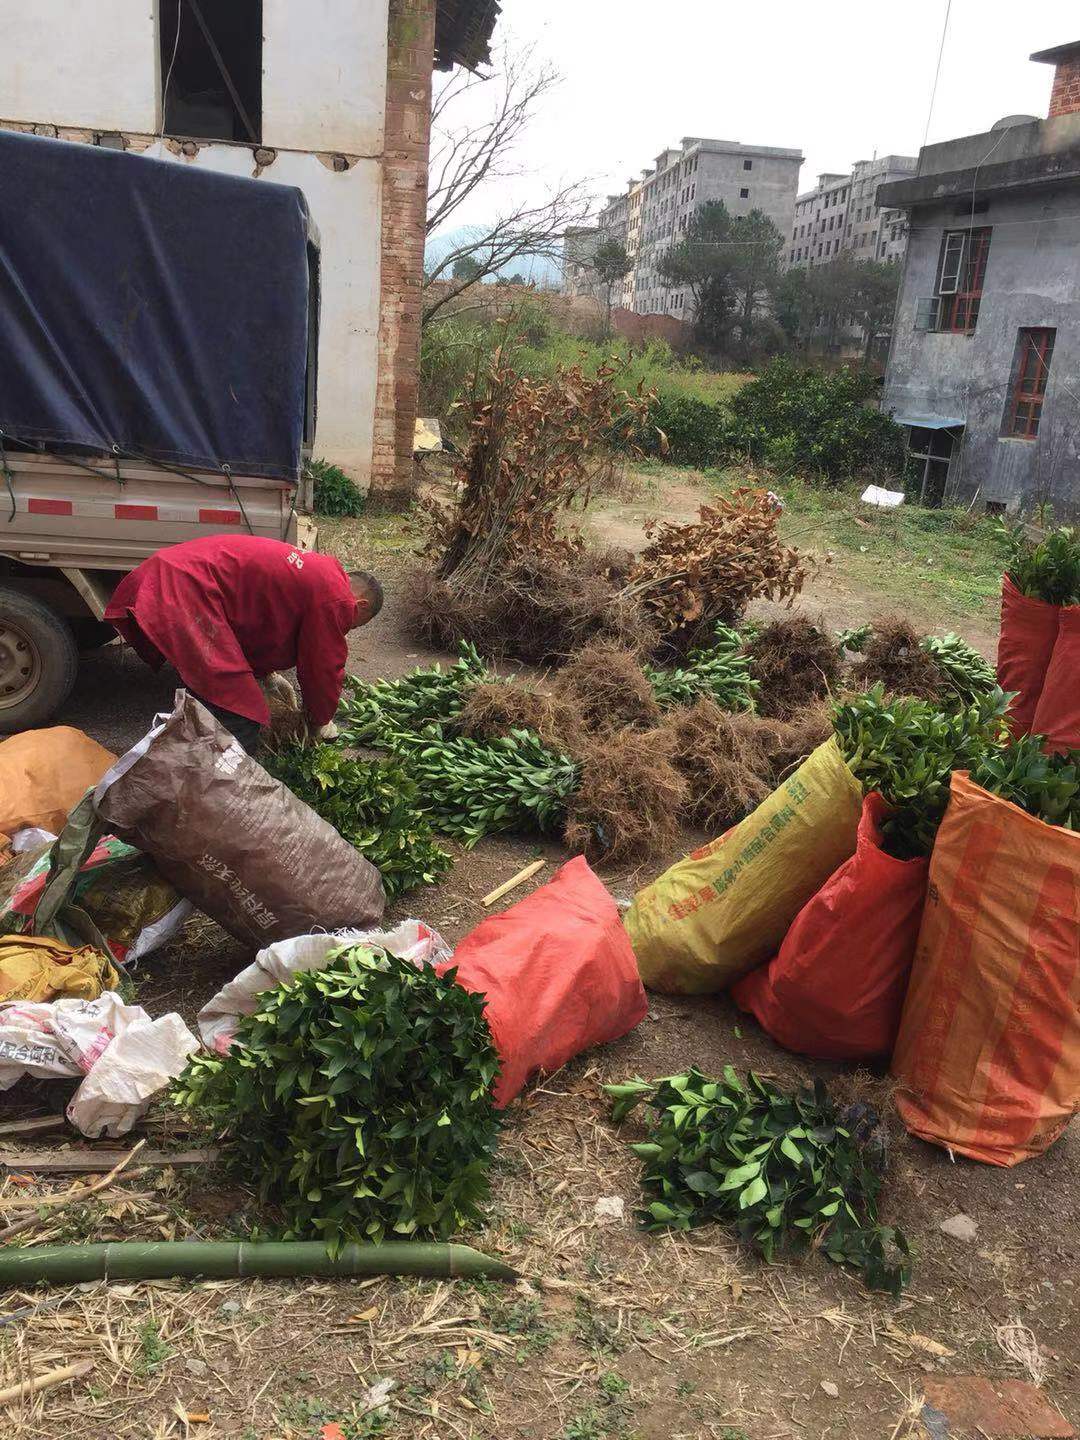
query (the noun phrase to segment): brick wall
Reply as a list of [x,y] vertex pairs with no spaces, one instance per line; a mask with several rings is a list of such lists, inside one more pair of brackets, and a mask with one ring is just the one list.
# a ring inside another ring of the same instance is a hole
[[675,349],[689,345],[693,334],[693,326],[675,316],[657,313],[643,315],[618,307],[612,311],[612,323],[614,331],[634,343],[643,343],[651,339],[664,340]]
[[1080,112],[1080,54],[1057,64],[1053,85],[1049,111],[1049,118]]
[[435,26],[435,0],[390,0],[387,94],[382,194],[379,350],[371,486],[372,495],[404,495],[414,489],[413,442],[417,400],[431,98]]

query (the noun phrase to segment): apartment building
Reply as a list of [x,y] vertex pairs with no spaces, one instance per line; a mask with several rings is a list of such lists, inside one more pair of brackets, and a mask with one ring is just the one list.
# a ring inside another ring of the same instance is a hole
[[[756,209],[768,216],[786,237],[792,226],[799,170],[804,158],[800,150],[753,146],[716,139],[685,137],[678,148],[666,148],[640,178],[629,182],[625,193],[609,197],[598,219],[597,232],[605,238],[623,242],[633,265],[616,300],[625,308],[640,314],[665,313],[690,319],[691,294],[665,286],[657,267],[662,256],[680,241],[695,213],[709,202],[722,201],[732,215],[743,216]],[[590,293],[588,289],[574,289],[567,265],[567,287],[570,293]],[[575,234],[572,247],[580,254],[581,236]]]
[[817,187],[796,198],[790,246],[786,257],[787,268],[802,268],[828,263],[845,251],[855,259],[900,263],[906,250],[907,230],[903,211],[878,204],[878,187],[911,177],[917,169],[917,157],[891,155],[857,162],[850,173],[826,173],[819,176]]

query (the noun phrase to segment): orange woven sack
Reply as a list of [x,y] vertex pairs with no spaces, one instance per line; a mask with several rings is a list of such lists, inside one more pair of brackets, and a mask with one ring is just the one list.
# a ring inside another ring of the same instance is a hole
[[892,1065],[898,1084],[896,1107],[910,1133],[985,1163],[1008,1166],[1047,1150],[1080,1106],[1080,834],[1047,824],[974,784],[965,774],[953,774],[949,807],[939,831],[931,862],[928,896]]

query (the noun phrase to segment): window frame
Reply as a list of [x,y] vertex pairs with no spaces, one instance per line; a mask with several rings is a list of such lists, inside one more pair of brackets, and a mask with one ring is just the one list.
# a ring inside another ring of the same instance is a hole
[[934,293],[938,303],[938,331],[971,334],[976,329],[983,294],[993,227],[985,226],[955,230],[944,230]]
[[1019,327],[1016,350],[1003,430],[1003,438],[1033,441],[1038,437],[1056,341],[1057,327]]

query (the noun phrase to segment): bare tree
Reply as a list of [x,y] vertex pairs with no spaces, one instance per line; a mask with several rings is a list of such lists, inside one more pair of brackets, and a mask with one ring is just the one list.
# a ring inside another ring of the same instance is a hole
[[[562,79],[549,65],[536,63],[534,51],[503,49],[497,70],[485,76],[457,69],[434,96],[427,221],[428,236],[445,228],[482,185],[524,175],[516,154],[517,147],[537,108]],[[426,273],[424,319],[426,324],[470,286],[494,274],[509,263],[534,257],[559,258],[564,229],[587,220],[592,202],[583,181],[559,183],[544,196],[508,208],[489,223],[470,227],[466,237],[450,245]],[[453,276],[454,268],[465,255],[479,262],[479,274]],[[488,102],[477,119],[464,119],[480,99]]]

